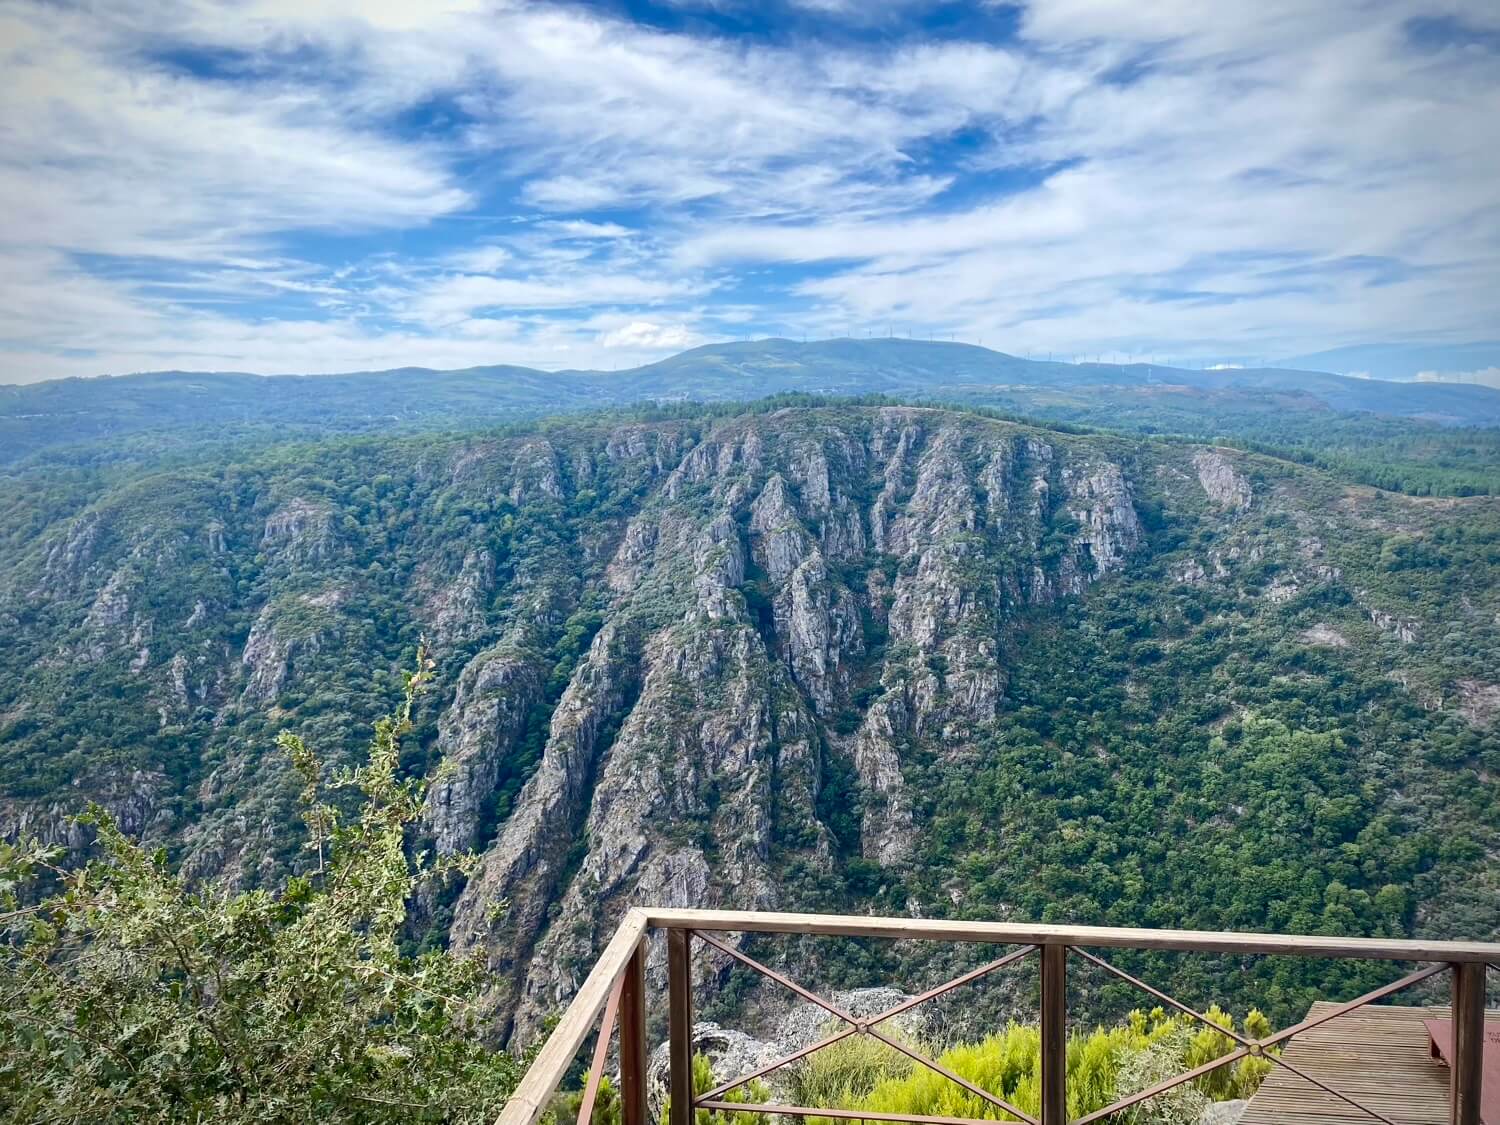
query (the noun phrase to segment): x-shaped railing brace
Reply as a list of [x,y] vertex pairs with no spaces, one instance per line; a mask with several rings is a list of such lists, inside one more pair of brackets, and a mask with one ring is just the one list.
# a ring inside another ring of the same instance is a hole
[[1259,1040],[1252,1040],[1218,1024],[1202,1014],[1081,948],[1071,947],[1074,953],[1238,1043],[1238,1049],[1175,1077],[1156,1084],[1133,1095],[1078,1119],[1072,1125],[1089,1125],[1220,1068],[1250,1057],[1264,1058],[1386,1125],[1396,1125],[1391,1120],[1320,1081],[1271,1051],[1290,1038],[1420,982],[1449,969],[1444,963],[1430,966],[1323,1013]]
[[[858,1018],[773,969],[699,930],[694,936],[837,1017],[848,1026],[824,1038],[710,1090],[694,1102],[700,1108],[738,1112],[753,1111],[859,1120],[873,1116],[867,1112],[828,1108],[719,1101],[724,1094],[856,1034],[867,1034],[1029,1125],[1039,1125],[1035,1118],[878,1029],[877,1025],[949,991],[1019,961],[1037,951],[1039,945],[1026,946],[868,1018]],[[1076,1120],[1072,1125],[1089,1125],[1247,1057],[1264,1058],[1386,1125],[1395,1123],[1274,1054],[1274,1048],[1297,1035],[1416,984],[1448,969],[1443,963],[1430,966],[1262,1039],[1251,1039],[1218,1024],[1200,1012],[1075,945],[1070,951],[1239,1044],[1236,1050],[1175,1077],[1163,1081]],[[903,1114],[879,1113],[877,1118],[926,1125],[988,1125],[971,1119]]]
[[[772,1108],[764,1104],[748,1105],[717,1101],[723,1094],[853,1035],[866,1034],[946,1078],[978,1097],[1011,1114],[1028,1125],[1039,1125],[1035,1118],[878,1029],[878,1025],[932,998],[1023,959],[1038,948],[1031,944],[868,1018],[860,1019],[758,961],[699,930],[694,936],[825,1010],[848,1025],[836,1033],[707,1092],[695,1103],[702,1108],[765,1111]],[[861,1119],[871,1115],[851,1111],[833,1111],[807,1107],[775,1106],[775,1111],[791,1114]],[[919,1122],[964,1122],[968,1119],[879,1114],[880,1119]]]

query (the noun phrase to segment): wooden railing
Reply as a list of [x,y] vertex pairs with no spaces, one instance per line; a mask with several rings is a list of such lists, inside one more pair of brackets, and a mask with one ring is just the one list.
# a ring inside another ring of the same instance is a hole
[[[578,1115],[579,1125],[589,1125],[614,1028],[619,1025],[620,1090],[623,1125],[648,1125],[645,966],[647,934],[664,930],[668,947],[669,1125],[693,1125],[695,1109],[866,1121],[868,1110],[725,1101],[727,1093],[849,1036],[864,1035],[880,1040],[1028,1125],[1090,1125],[1246,1057],[1265,1058],[1382,1123],[1390,1120],[1292,1065],[1274,1049],[1294,1036],[1440,974],[1451,974],[1453,1034],[1450,1096],[1452,1125],[1479,1125],[1487,965],[1500,963],[1500,945],[1488,943],[1369,939],[705,910],[632,909],[626,917],[520,1083],[496,1125],[535,1125],[603,1011],[597,1043]],[[1237,1045],[1225,1055],[1070,1122],[1066,1107],[1067,978],[1070,955],[1114,975],[1177,1011],[1209,1025],[1207,1017],[1113,965],[1100,952],[1114,949],[1415,962],[1425,966],[1369,993],[1258,1040],[1211,1024]],[[880,1028],[887,1020],[941,994],[1033,956],[1040,960],[1040,1113],[1036,1118],[959,1076]],[[1016,950],[874,1016],[860,1019],[717,937],[724,932],[846,936],[1013,945]],[[844,1025],[825,1038],[699,1095],[693,1089],[691,946],[695,939],[824,1009]],[[921,1125],[989,1125],[968,1119],[883,1113],[879,1118]]]

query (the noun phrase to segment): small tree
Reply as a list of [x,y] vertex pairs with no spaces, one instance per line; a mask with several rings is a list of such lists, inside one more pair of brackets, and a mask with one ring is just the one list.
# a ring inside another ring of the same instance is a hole
[[[97,830],[99,857],[79,867],[62,867],[57,854],[32,844],[0,845],[0,921],[8,937],[0,946],[0,1122],[480,1122],[495,1117],[518,1078],[518,1062],[483,1045],[476,1002],[482,983],[483,963],[442,951],[407,957],[398,942],[408,901],[420,882],[459,866],[407,855],[405,832],[422,807],[423,784],[398,776],[399,747],[431,665],[420,651],[400,709],[378,722],[367,763],[325,782],[317,756],[292,734],[278,739],[303,782],[302,803],[317,867],[274,893],[189,885],[160,851],[150,852],[125,837],[107,813],[94,806],[82,819]],[[347,820],[326,798],[328,790],[357,789],[363,807]],[[47,872],[57,884],[37,905],[22,907],[21,890]]]

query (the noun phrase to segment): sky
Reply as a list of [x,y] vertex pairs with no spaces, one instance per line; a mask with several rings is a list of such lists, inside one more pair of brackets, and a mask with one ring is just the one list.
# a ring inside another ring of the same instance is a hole
[[457,0],[145,0],[137,4],[0,1],[0,382],[161,369],[315,372],[514,363],[550,369],[630,367],[702,343],[749,337],[907,334],[965,340],[1020,354],[1122,354],[1231,364],[1398,342],[1412,358],[1403,376],[1495,375],[1500,351],[1459,346],[1500,339],[1500,5],[1488,0],[1030,0],[1020,3],[918,3],[913,0],[614,0],[592,4]]

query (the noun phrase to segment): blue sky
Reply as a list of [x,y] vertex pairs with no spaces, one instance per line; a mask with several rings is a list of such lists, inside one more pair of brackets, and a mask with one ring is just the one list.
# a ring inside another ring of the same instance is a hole
[[903,332],[965,339],[1019,353],[1124,353],[1202,362],[1299,355],[1397,340],[1417,370],[1461,354],[1481,372],[1493,353],[1451,346],[1500,336],[1500,7],[1489,0],[1038,0],[1021,3],[927,4],[894,0],[617,0],[588,4],[453,0],[153,0],[135,6],[0,0],[0,382],[165,368],[324,372],[415,364],[438,367],[509,362],[549,368],[630,366],[702,342],[749,336]]

